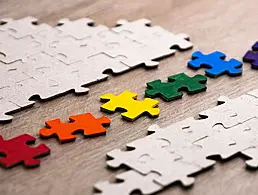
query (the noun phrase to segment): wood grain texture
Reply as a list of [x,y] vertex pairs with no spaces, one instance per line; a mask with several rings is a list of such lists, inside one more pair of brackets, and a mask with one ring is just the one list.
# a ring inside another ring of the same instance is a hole
[[[152,20],[154,24],[159,25],[175,33],[185,32],[190,35],[195,48],[185,52],[179,52],[174,56],[165,59],[160,62],[159,68],[152,70],[147,70],[142,67],[118,76],[111,76],[107,81],[91,86],[89,95],[77,96],[71,93],[47,102],[37,102],[34,107],[25,110],[14,114],[14,119],[12,123],[0,125],[0,133],[7,139],[25,133],[37,136],[40,128],[44,127],[44,122],[51,119],[60,118],[65,122],[72,115],[89,112],[99,117],[106,114],[100,112],[99,96],[104,93],[112,92],[117,94],[126,89],[131,90],[139,94],[139,98],[144,98],[145,83],[154,79],[166,80],[167,76],[178,73],[183,72],[193,76],[196,72],[185,67],[194,49],[199,49],[206,53],[219,50],[239,60],[257,39],[258,26],[257,21],[257,0],[247,0],[243,1],[235,0],[114,0],[60,0],[56,1],[50,0],[0,0],[0,16],[18,18],[30,15],[38,18],[43,22],[54,24],[61,18],[66,17],[73,19],[84,17],[90,17],[98,23],[113,26],[118,19],[125,18],[129,20],[133,20],[144,17]],[[122,120],[119,113],[107,115],[113,120],[106,136],[102,136],[92,139],[83,139],[80,135],[74,143],[60,145],[55,139],[43,140],[38,140],[37,143],[46,143],[52,150],[51,155],[43,158],[40,168],[28,170],[20,166],[7,170],[0,168],[0,195],[19,195],[55,195],[59,194],[66,195],[73,195],[92,194],[94,184],[100,180],[112,180],[117,173],[122,172],[107,170],[105,162],[107,152],[115,148],[123,148],[125,144],[138,138],[144,137],[147,133],[147,127],[155,123],[163,127],[190,116],[194,116],[199,112],[215,105],[219,95],[225,95],[233,98],[253,89],[257,88],[258,70],[251,70],[249,64],[245,64],[243,76],[234,78],[224,76],[214,79],[208,79],[208,91],[192,96],[184,95],[183,99],[168,103],[160,100],[161,116],[155,120],[143,116],[133,123]],[[219,162],[212,169],[197,175],[195,185],[189,189],[184,189],[179,185],[171,185],[161,192],[162,195],[175,194],[185,195],[250,194],[257,194],[258,188],[258,171],[247,171],[242,158],[237,157],[227,162]],[[204,73],[201,69],[198,73]]]

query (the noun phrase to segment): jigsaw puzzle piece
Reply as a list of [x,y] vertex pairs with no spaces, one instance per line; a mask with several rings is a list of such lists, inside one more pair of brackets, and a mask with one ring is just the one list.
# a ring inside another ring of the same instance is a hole
[[34,103],[33,101],[29,101],[24,94],[24,92],[19,90],[19,81],[12,86],[10,86],[0,87],[0,112],[1,114],[0,121],[3,122],[11,121],[13,117],[9,115],[12,112],[14,112],[26,107],[32,106]]
[[[215,108],[208,109],[198,114],[203,118],[207,118],[208,122],[209,120],[211,124],[223,124],[224,128],[229,128],[244,122],[252,118],[257,117],[256,115],[258,106],[257,98],[254,97],[250,95],[243,95],[239,97],[234,99],[230,99],[224,96],[219,97],[218,102],[218,106],[214,107]],[[246,110],[250,110],[247,113]],[[256,106],[255,104],[256,101]]]
[[82,46],[83,44],[81,40],[77,40],[72,37],[66,37],[64,38],[59,40],[55,40],[51,43],[50,43],[49,47],[46,51],[47,54],[60,60],[67,64],[70,64],[81,61],[84,62],[87,57],[88,56],[93,54],[87,54],[90,52],[86,50],[89,48],[85,48]]
[[70,122],[68,123],[61,123],[59,119],[48,121],[46,123],[47,128],[44,128],[40,130],[40,135],[45,138],[50,137],[54,135],[56,135],[61,143],[72,141],[73,141],[77,138],[74,134],[80,131],[83,131],[85,137],[86,136],[94,136],[106,133],[106,129],[102,126],[106,126],[109,125],[111,121],[106,117],[102,117],[97,119],[92,115],[89,113],[85,113],[87,114],[83,114],[69,117]]
[[144,113],[146,112],[148,113],[153,117],[158,116],[160,112],[159,108],[154,108],[158,105],[159,101],[148,98],[146,98],[142,101],[141,101],[136,100],[136,99],[138,95],[137,94],[129,91],[125,91],[120,94],[116,96],[115,95],[110,93],[100,96],[101,101],[108,101],[108,102],[102,105],[101,108],[102,111],[115,112],[116,109],[122,109],[127,111],[121,114],[124,118],[130,120],[134,120]]
[[59,21],[56,28],[60,31],[61,31],[60,36],[64,37],[66,36],[70,36],[74,38],[79,40],[86,39],[86,38],[89,39],[95,37],[98,33],[109,30],[108,27],[107,27],[103,25],[98,25],[96,26],[94,21],[92,19],[86,18],[81,18],[74,21],[70,21],[69,19],[65,18]]
[[184,187],[188,187],[194,184],[195,180],[194,177],[189,176],[202,170],[202,168],[193,164],[179,160],[171,162],[165,161],[165,159],[162,161],[152,161],[149,166],[153,168],[155,172],[157,172],[162,176],[154,180],[156,182],[164,187],[179,181]]
[[188,41],[189,37],[188,35],[184,34],[180,34],[176,35],[166,30],[159,26],[152,26],[150,20],[144,18],[135,21],[129,22],[125,20],[120,20],[117,22],[117,26],[118,27],[112,28],[113,31],[118,33],[130,38],[130,39],[138,41],[148,46],[153,48],[157,48],[157,52],[159,52],[161,48],[162,50],[160,51],[165,51],[164,49],[165,47],[168,51],[170,48],[171,54],[175,52],[175,50],[172,50],[171,49],[171,48],[176,46],[183,50],[187,49],[192,48],[193,44],[192,43]]
[[167,101],[170,101],[175,99],[180,98],[184,95],[181,91],[186,91],[191,94],[194,94],[206,90],[206,86],[204,84],[206,83],[207,79],[205,76],[201,75],[195,75],[194,77],[190,77],[183,73],[178,74],[168,77],[168,82],[166,83],[162,83],[161,80],[157,80],[147,83],[147,88],[149,88],[145,91],[145,95],[152,98],[157,96],[159,95],[164,99]]
[[156,174],[152,173],[147,175],[143,175],[136,172],[137,171],[130,170],[128,171],[120,174],[116,176],[117,181],[122,181],[124,182],[115,183],[111,183],[107,181],[102,182],[98,183],[94,186],[94,188],[102,192],[95,195],[107,195],[114,194],[125,195],[129,195],[136,191],[140,191],[142,195],[149,195],[154,193],[157,192],[163,188],[152,180],[158,176]]
[[256,69],[258,69],[258,51],[257,53],[258,49],[258,42],[257,42],[252,46],[252,50],[254,51],[249,51],[251,50],[247,51],[248,52],[244,55],[243,60],[244,62],[248,62],[251,63],[251,68]]
[[[240,152],[245,155],[251,157],[249,158],[254,158],[254,161],[245,161],[248,163],[256,162],[255,151],[252,150],[256,147],[256,138],[258,134],[258,130],[257,128],[258,122],[257,118],[253,118],[233,127],[229,128],[224,128],[223,125],[215,125],[212,130],[211,134],[203,139],[197,141],[192,144],[200,146],[200,150],[206,157],[210,157],[215,155],[219,155],[223,159],[228,159],[233,156]],[[250,148],[250,153],[248,152]],[[258,167],[258,163],[256,166]]]
[[34,144],[36,139],[28,134],[24,134],[17,137],[8,140],[4,140],[1,135],[0,138],[0,154],[2,154],[0,158],[0,162],[4,167],[9,168],[10,168],[17,165],[23,162],[25,166],[29,168],[39,166],[40,162],[40,160],[35,158],[38,158],[42,156],[50,154],[50,150],[45,144],[41,144],[36,147],[31,148],[33,147],[28,146],[28,144]]
[[148,128],[148,130],[150,133],[154,131],[154,129],[156,133],[149,136],[148,137],[152,136],[151,137],[156,140],[165,140],[169,143],[165,146],[167,150],[173,153],[182,147],[192,147],[192,143],[197,140],[199,140],[209,136],[211,130],[214,124],[208,122],[210,121],[206,120],[207,119],[197,120],[191,117],[181,121],[173,124],[165,128],[161,128],[157,125],[153,125]]
[[175,149],[170,151],[173,152],[181,156],[181,160],[186,163],[194,164],[195,165],[201,167],[201,169],[205,169],[214,166],[216,163],[216,161],[212,160],[206,158],[206,154],[201,150],[200,146],[198,146],[193,144],[191,145],[182,147],[182,148]]
[[[92,67],[92,71],[97,71],[95,72],[101,74],[104,72],[108,70],[110,70],[114,73],[117,74],[122,73],[129,70],[131,68],[121,62],[124,58],[120,56],[114,58],[105,54],[106,53],[100,53],[93,56],[90,56],[86,62],[88,66],[88,67]],[[98,78],[101,76],[97,76],[97,80],[101,80],[106,78]]]
[[198,140],[192,144],[201,148],[204,157],[209,157],[213,156],[218,155],[224,160],[229,158],[236,154],[239,151],[236,151],[235,147],[230,147],[230,145],[234,145],[235,143],[235,141],[230,139],[221,139],[214,137],[210,136],[203,139],[199,140]]
[[[145,175],[153,172],[157,173],[161,176],[157,178],[154,180],[161,185],[164,186],[168,185],[177,181],[181,181],[184,186],[191,186],[194,182],[194,178],[188,176],[188,174],[194,173],[200,170],[201,167],[180,161],[182,157],[174,153],[170,153],[166,148],[169,144],[166,140],[155,140],[151,139],[141,139],[137,141],[127,145],[128,148],[135,148],[135,150],[128,151],[114,150],[107,154],[112,160],[107,161],[108,166],[115,168],[117,168],[122,165],[125,165]],[[181,168],[184,167],[184,169]]]
[[183,163],[189,163],[194,165],[200,168],[200,170],[213,166],[216,162],[205,158],[205,154],[201,152],[200,147],[193,145],[193,142],[206,138],[209,134],[213,125],[208,123],[210,122],[205,119],[197,120],[191,117],[184,120],[171,125],[165,128],[161,128],[157,125],[153,125],[148,128],[148,131],[151,132],[155,131],[155,133],[150,135],[157,140],[167,140],[168,144],[164,147],[165,146],[161,146],[171,153],[180,156],[179,160]]
[[[113,57],[117,57],[121,56],[125,58],[120,62],[122,62],[132,68],[143,64],[147,67],[151,68],[156,67],[159,65],[159,62],[154,60],[158,60],[159,59],[161,55],[158,53],[157,54],[157,50],[146,46],[140,47],[132,47],[128,45],[126,47],[122,45],[116,48],[110,49],[104,52],[107,53],[109,55]],[[163,52],[163,56],[168,56],[174,53],[169,50],[170,51],[165,51]]]
[[10,35],[18,39],[25,38],[23,37],[29,36],[33,36],[43,30],[50,27],[49,25],[45,24],[38,24],[38,19],[35,18],[31,16],[27,16],[27,17],[16,20],[10,19],[12,18],[2,19],[0,21],[0,31],[5,31]]
[[38,53],[41,51],[41,44],[33,39],[31,36],[29,36],[19,39],[13,37],[9,35],[4,32],[5,33],[0,33],[0,57],[0,61],[5,62],[3,63],[9,64],[19,60],[25,62],[28,56],[33,54]]
[[[12,111],[14,111],[20,109],[20,107],[14,104],[7,100],[1,95],[0,96],[0,106],[1,104],[0,111],[0,122],[7,122],[12,120],[14,118],[6,113],[8,113]],[[2,89],[0,89],[0,93],[2,93]]]
[[131,149],[129,150],[124,151],[117,149],[115,149],[107,153],[107,156],[112,159],[107,161],[108,166],[114,168],[118,168],[123,165],[125,165],[139,171],[143,174],[148,174],[151,170],[146,166],[145,162],[149,159],[155,159],[164,158],[166,157],[172,161],[181,157],[177,156],[176,156],[169,153],[165,148],[170,144],[167,140],[163,139],[154,139],[150,136],[146,139],[140,139],[126,145],[127,149]]
[[[137,66],[141,64],[144,64],[148,67],[155,67],[160,63],[154,60],[161,58],[160,57],[160,51],[159,51],[155,48],[149,47],[137,41],[129,39],[113,32],[107,31],[99,34],[99,40],[100,45],[101,46],[97,47],[103,50],[98,50],[112,57],[122,57],[121,62],[132,68]],[[174,52],[173,51],[165,49],[164,50],[162,54],[162,55],[166,56],[170,55]]]
[[[97,79],[92,76],[94,75],[89,75],[86,68],[88,67],[83,64],[77,63],[68,65],[44,53],[41,53],[36,55],[31,56],[28,64],[24,69],[27,74],[32,75],[34,79],[38,81],[38,83],[32,83],[33,85],[36,84],[42,87],[43,86],[48,89],[44,91],[40,90],[36,91],[37,87],[34,86],[34,93],[32,90],[32,95],[38,94],[43,99],[48,99],[57,95],[73,90],[78,94],[88,93],[88,88],[82,87],[83,85],[95,82]],[[29,82],[28,85],[32,85]]]
[[227,74],[231,76],[237,76],[242,74],[242,63],[239,61],[235,59],[230,59],[229,61],[225,61],[226,56],[225,54],[218,51],[216,51],[212,53],[206,55],[200,52],[201,51],[197,51],[192,54],[192,60],[188,62],[188,67],[194,69],[198,69],[202,67],[207,68],[205,72],[208,76],[215,77],[219,76],[226,73]]

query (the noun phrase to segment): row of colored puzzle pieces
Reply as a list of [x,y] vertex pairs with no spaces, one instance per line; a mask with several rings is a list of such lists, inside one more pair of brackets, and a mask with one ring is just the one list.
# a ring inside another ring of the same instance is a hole
[[[103,117],[96,119],[89,113],[78,115],[69,117],[70,123],[61,123],[60,119],[51,120],[46,122],[47,128],[40,129],[40,136],[43,138],[48,138],[54,136],[56,136],[61,143],[65,143],[76,139],[75,133],[82,131],[85,136],[93,136],[105,134],[107,130],[102,126],[110,125],[110,119],[106,117]],[[42,144],[33,149],[27,145],[35,142],[35,138],[29,135],[25,134],[6,141],[1,136],[0,145],[0,153],[5,155],[0,159],[0,163],[8,168],[12,167],[23,162],[26,167],[36,167],[41,162],[37,158],[49,154],[50,150],[46,145]],[[148,98],[144,99],[144,101],[136,101],[137,94],[129,91],[125,91],[117,96],[110,94],[105,94],[101,96],[101,100],[111,100],[100,107],[109,112],[113,112],[118,108],[122,108],[127,110],[127,112],[122,113],[122,116],[128,119],[132,120],[138,117],[145,112],[149,112],[153,116],[157,116],[159,113],[159,108],[154,108],[158,103],[158,101]],[[179,91],[182,87],[187,89],[192,93],[201,91],[206,89],[205,85],[199,83],[199,81],[206,82],[206,77],[199,75],[192,78],[189,77],[183,73],[169,77],[170,81],[171,81],[164,91],[170,92],[166,94],[160,93],[166,96],[173,99],[183,96]],[[155,95],[155,89],[146,90],[146,95]],[[155,87],[150,84],[150,86]]]
[[[48,137],[56,135],[61,143],[72,141],[76,139],[75,133],[78,131],[83,131],[85,136],[105,134],[106,130],[102,125],[109,125],[110,121],[106,116],[96,120],[90,113],[84,114],[70,117],[70,123],[61,123],[59,119],[46,122],[47,128],[41,129],[39,134],[43,137]],[[42,144],[35,148],[31,148],[26,144],[35,143],[35,138],[29,135],[25,134],[9,140],[4,140],[1,136],[0,145],[0,153],[4,154],[6,157],[0,159],[0,162],[6,167],[11,167],[22,162],[28,167],[33,167],[39,164],[39,160],[34,158],[51,153],[50,150],[46,145]],[[168,77],[168,83],[163,83],[159,80],[157,80],[147,83],[148,88],[145,92],[146,96],[153,97],[159,95],[168,101],[182,97],[181,89],[191,93],[197,93],[206,90],[205,84],[208,79],[202,75],[197,75],[191,78],[182,73]],[[113,112],[118,108],[121,108],[127,111],[121,114],[124,117],[131,120],[135,119],[145,112],[147,112],[153,116],[157,116],[160,112],[158,108],[153,108],[158,105],[158,101],[148,98],[144,99],[144,101],[136,101],[137,95],[129,91],[125,91],[117,96],[110,94],[105,94],[101,96],[101,100],[110,100],[101,106],[101,109],[106,111]],[[189,66],[200,65],[201,63],[195,59],[198,56],[203,55],[196,51],[193,55],[193,60],[188,63]],[[254,53],[250,50],[244,57],[245,60],[251,60],[252,66],[254,66],[255,62],[252,57]],[[209,56],[217,56],[224,57],[218,51]],[[235,70],[233,75],[240,73]],[[234,72],[227,70],[230,75]],[[224,72],[216,73],[221,74],[226,72]],[[209,64],[207,60],[205,64]],[[253,48],[256,48],[256,43]],[[212,72],[208,72],[209,75]],[[21,148],[23,152],[20,152]],[[237,61],[233,59],[232,61]],[[237,66],[239,67],[239,62]]]

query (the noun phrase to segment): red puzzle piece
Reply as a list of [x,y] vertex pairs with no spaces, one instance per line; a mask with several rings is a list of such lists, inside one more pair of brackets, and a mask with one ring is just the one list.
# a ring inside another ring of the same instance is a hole
[[4,140],[1,135],[0,138],[0,164],[7,168],[10,168],[23,162],[25,166],[31,168],[31,167],[35,167],[40,165],[40,160],[36,159],[34,159],[45,155],[50,154],[50,150],[45,144],[41,144],[36,147],[31,147],[27,145],[30,144],[34,144],[36,139],[28,134],[24,134],[17,137],[8,140]]
[[46,122],[46,126],[49,128],[44,128],[40,130],[40,135],[43,137],[50,137],[54,135],[56,135],[61,143],[72,141],[76,139],[75,133],[79,131],[83,131],[84,132],[84,136],[88,136],[104,134],[106,133],[106,129],[102,126],[106,125],[110,125],[110,119],[106,117],[102,117],[98,119],[94,118],[94,116],[89,113],[85,113],[87,114],[83,114],[69,117],[70,123],[62,123],[61,124],[60,119],[51,120]]

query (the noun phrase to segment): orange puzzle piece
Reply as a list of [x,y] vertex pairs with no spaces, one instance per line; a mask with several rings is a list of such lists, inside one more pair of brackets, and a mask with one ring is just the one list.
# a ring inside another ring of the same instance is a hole
[[42,128],[40,131],[40,136],[45,138],[50,137],[54,135],[58,137],[59,141],[62,143],[66,142],[73,141],[76,139],[75,133],[80,131],[84,131],[84,136],[90,136],[104,134],[106,133],[106,129],[102,126],[107,126],[111,123],[110,119],[106,117],[102,117],[97,119],[91,114],[89,113],[85,113],[87,114],[83,114],[69,117],[70,122],[68,123],[61,123],[59,119],[48,121],[46,123],[47,128]]

